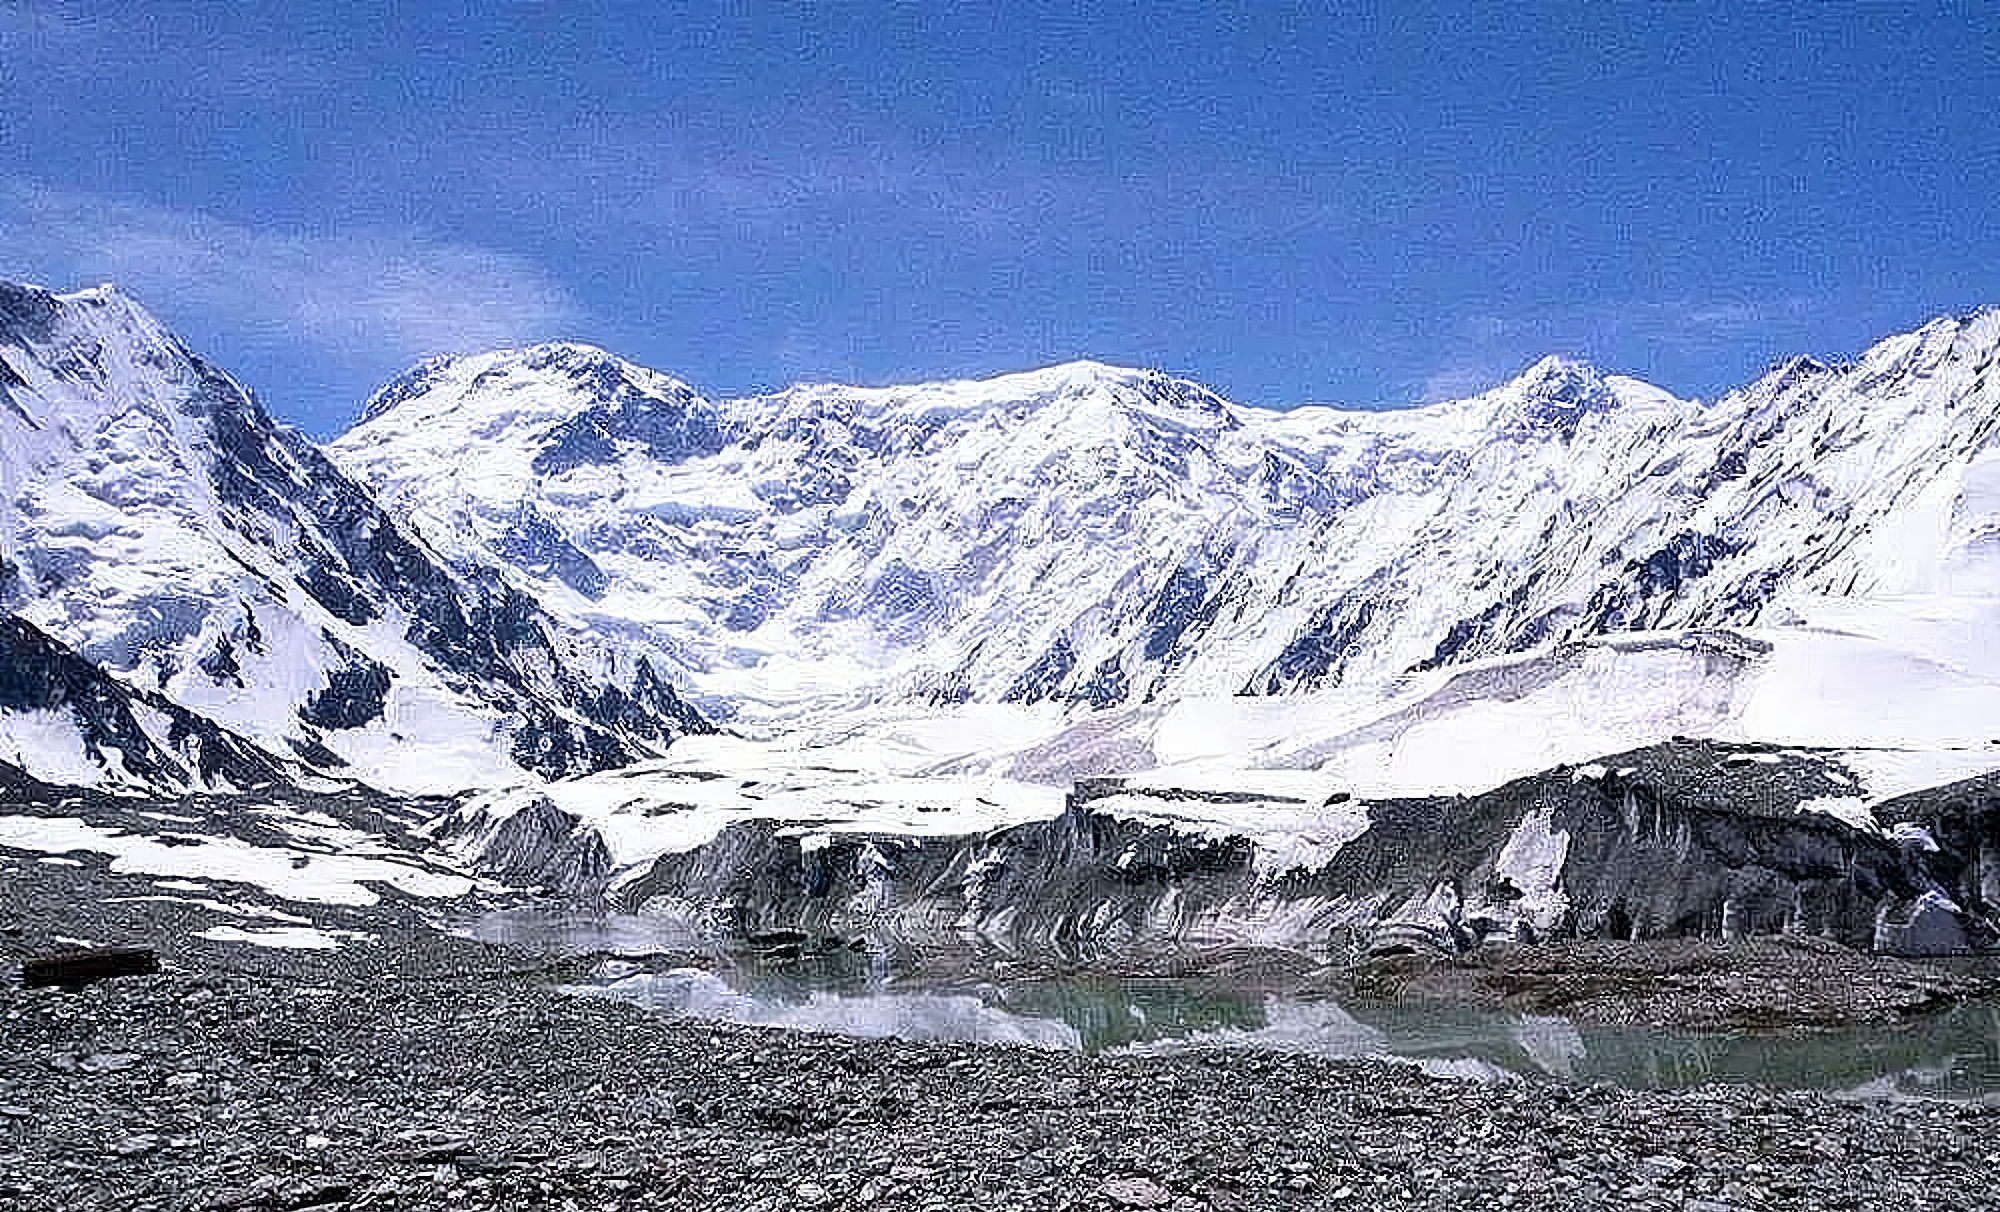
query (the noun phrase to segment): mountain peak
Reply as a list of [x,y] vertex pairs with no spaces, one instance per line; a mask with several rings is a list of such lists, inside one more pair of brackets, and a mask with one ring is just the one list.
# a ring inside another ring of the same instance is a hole
[[699,393],[682,381],[624,359],[597,346],[576,342],[552,342],[472,355],[448,355],[425,360],[387,383],[368,399],[357,429],[423,399],[427,415],[435,417],[468,409],[520,411],[525,400],[533,400],[527,410],[543,420],[560,420],[606,404],[641,405],[648,400],[668,402],[677,409],[700,401]]
[[1586,415],[1617,409],[1621,400],[1602,374],[1588,363],[1558,355],[1546,356],[1490,395],[1501,401],[1496,421],[1503,432],[1571,434]]
[[1603,376],[1595,366],[1586,361],[1561,354],[1543,356],[1514,379],[1513,384],[1538,395],[1571,395],[1593,391],[1602,385]]
[[0,281],[0,337],[22,344],[39,344],[58,339],[58,329],[76,325],[122,331],[141,344],[177,343],[137,299],[112,282],[63,294],[38,285]]
[[634,448],[666,463],[720,449],[726,442],[726,427],[715,407],[684,382],[628,361],[598,347],[576,342],[556,342],[474,355],[429,359],[388,383],[371,398],[357,426],[335,444],[336,449],[354,452],[421,429],[441,454],[455,443],[508,443],[534,452],[532,466],[539,475],[555,475],[579,466],[611,462]]

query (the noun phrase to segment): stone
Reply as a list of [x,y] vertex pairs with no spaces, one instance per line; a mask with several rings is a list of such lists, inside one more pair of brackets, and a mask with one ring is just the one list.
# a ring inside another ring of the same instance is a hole
[[1121,1207],[1147,1209],[1167,1207],[1173,1203],[1174,1197],[1170,1192],[1149,1178],[1141,1177],[1131,1177],[1107,1181],[1099,1187],[1099,1194]]
[[142,1059],[137,1053],[117,1052],[115,1053],[96,1053],[82,1059],[78,1064],[78,1069],[87,1073],[119,1072],[135,1067]]
[[121,1139],[112,1145],[110,1151],[120,1157],[133,1157],[142,1156],[158,1151],[164,1144],[163,1139],[157,1135],[147,1134],[135,1134]]
[[97,981],[123,976],[151,974],[161,971],[158,956],[152,948],[136,947],[104,947],[78,949],[30,958],[23,962],[22,983],[29,988],[56,986],[74,990]]
[[1645,1157],[1639,1164],[1640,1170],[1648,1177],[1656,1181],[1670,1180],[1683,1174],[1691,1168],[1691,1164],[1680,1158],[1670,1155],[1661,1154]]

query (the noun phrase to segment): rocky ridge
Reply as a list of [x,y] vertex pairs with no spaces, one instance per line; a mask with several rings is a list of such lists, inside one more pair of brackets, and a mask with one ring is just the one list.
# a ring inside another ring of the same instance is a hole
[[0,739],[13,739],[21,763],[58,782],[128,781],[158,790],[234,785],[208,761],[174,767],[151,758],[142,742],[173,749],[190,713],[253,742],[279,763],[391,784],[464,785],[523,770],[554,776],[625,763],[707,724],[647,665],[586,660],[529,598],[485,567],[450,567],[297,431],[275,423],[246,389],[186,346],[130,298],[110,287],[64,295],[0,283],[0,614],[48,637],[113,680],[170,702],[177,719],[152,737],[125,736],[121,758],[105,755],[104,731],[83,703],[45,702],[0,710]]

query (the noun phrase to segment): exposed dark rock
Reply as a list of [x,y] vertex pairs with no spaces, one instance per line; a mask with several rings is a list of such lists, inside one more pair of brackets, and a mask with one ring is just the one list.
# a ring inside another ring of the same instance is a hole
[[0,341],[16,344],[42,343],[50,339],[59,308],[54,296],[41,289],[0,279]]
[[[221,779],[240,787],[267,785],[290,777],[284,763],[253,744],[155,693],[126,686],[52,640],[23,619],[0,615],[0,711],[69,711],[88,755],[101,762],[112,763],[143,783],[167,790]],[[169,720],[168,752],[145,733],[131,709],[139,703]]]
[[609,579],[593,560],[570,541],[556,525],[541,515],[529,501],[523,501],[507,529],[496,542],[494,550],[511,564],[534,576],[559,580],[587,598],[595,599],[603,595]]
[[1272,663],[1257,674],[1245,688],[1246,693],[1271,695],[1295,689],[1306,689],[1338,683],[1348,650],[1358,643],[1375,619],[1375,596],[1368,585],[1363,585],[1321,608],[1301,631],[1292,638]]
[[331,750],[316,736],[310,735],[303,737],[286,735],[285,742],[303,761],[322,770],[333,771],[346,767],[349,763]]
[[125,976],[152,974],[160,971],[159,957],[153,949],[141,947],[104,947],[68,951],[25,959],[22,966],[23,983],[28,987],[59,986],[73,990],[98,981]]
[[1055,696],[1075,668],[1076,654],[1067,636],[1059,636],[1050,648],[1016,678],[1002,697],[1003,702],[1039,703]]
[[214,648],[197,662],[197,667],[218,685],[228,681],[241,689],[244,684],[241,676],[242,668],[236,659],[233,646],[227,637],[220,637]]
[[1129,695],[1129,681],[1121,657],[1113,656],[1100,663],[1086,680],[1069,695],[1071,701],[1085,703],[1094,708],[1106,708],[1123,703]]
[[451,836],[477,838],[477,850],[471,857],[478,871],[516,887],[539,887],[557,891],[587,901],[599,891],[612,870],[612,857],[602,838],[544,796],[537,796],[530,804],[498,820],[463,810],[441,823],[441,831]]
[[320,555],[314,553],[309,545],[301,544],[307,552],[307,559],[300,576],[300,584],[310,596],[336,618],[352,626],[364,626],[380,616],[380,611],[358,584],[338,571]]
[[313,727],[334,730],[359,728],[381,718],[393,677],[390,669],[326,634],[323,638],[345,659],[343,665],[328,672],[327,688],[312,694],[298,710],[299,719]]
[[385,414],[404,402],[426,393],[447,373],[458,359],[450,356],[440,356],[426,360],[387,383],[372,396],[363,409],[361,423]]
[[[1724,537],[1683,530],[1646,557],[1629,560],[1616,576],[1608,579],[1597,590],[1582,610],[1582,626],[1585,634],[1623,630],[1645,630],[1662,624],[1667,609],[1690,582],[1710,575],[1722,561],[1742,550],[1740,545]],[[1749,610],[1762,603],[1755,586],[1739,587],[1737,595]],[[1720,626],[1737,621],[1739,616],[1725,615],[1711,620]]]
[[647,659],[639,660],[632,687],[628,690],[609,683],[596,696],[584,695],[583,706],[589,718],[615,730],[665,745],[678,735],[703,735],[717,733],[717,727],[682,698],[672,685],[657,675]]
[[639,754],[617,735],[595,725],[569,718],[537,701],[529,700],[519,706],[521,720],[514,732],[509,754],[514,762],[524,768],[550,778],[566,777],[621,767],[635,761]]
[[654,395],[633,381],[627,369],[613,357],[581,347],[551,346],[532,351],[525,362],[532,369],[563,369],[583,390],[600,402],[553,427],[532,464],[537,475],[556,476],[574,468],[613,461],[626,449],[635,450],[660,463],[670,464],[717,452],[727,445],[731,437],[715,408],[678,383],[665,397]]
[[1212,619],[1219,604],[1219,598],[1211,598],[1208,582],[1200,571],[1183,564],[1170,576],[1153,602],[1144,620],[1148,630],[1143,654],[1147,660],[1159,660],[1175,650],[1190,629],[1197,629]]

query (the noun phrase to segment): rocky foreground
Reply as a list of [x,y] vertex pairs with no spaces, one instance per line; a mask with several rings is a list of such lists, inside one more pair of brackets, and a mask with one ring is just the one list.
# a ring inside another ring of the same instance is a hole
[[1536,1082],[1481,1084],[1431,1077],[1409,1067],[1249,1053],[1119,1058],[838,1038],[654,1018],[625,1003],[564,995],[494,950],[436,940],[244,965],[110,980],[77,991],[0,987],[0,1207],[28,1209],[271,1209],[1353,1208],[2000,1209],[2000,1107],[1856,1101],[1733,1087],[1656,1094]]

